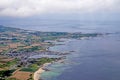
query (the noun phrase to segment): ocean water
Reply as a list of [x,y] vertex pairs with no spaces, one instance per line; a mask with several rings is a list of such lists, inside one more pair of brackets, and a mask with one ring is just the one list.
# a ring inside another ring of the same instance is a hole
[[[64,32],[80,32],[89,33],[93,32],[110,33],[114,33],[112,34],[103,36],[89,39],[90,40],[80,40],[70,39],[65,41],[64,44],[66,45],[61,45],[55,46],[50,48],[50,50],[55,51],[65,52],[70,51],[75,51],[68,55],[67,54],[67,58],[64,63],[56,63],[48,66],[48,67],[51,71],[46,72],[42,73],[41,77],[42,77],[43,80],[120,80],[120,40],[120,24],[118,23],[96,23],[89,23],[71,22],[67,22],[61,23],[63,22],[57,22],[59,23],[54,24],[56,23],[49,24],[45,27],[35,27],[39,29],[39,30]],[[53,26],[48,26],[51,25]]]
[[[58,73],[60,74],[55,76],[57,77],[54,77],[54,76],[49,79],[46,78],[45,80],[120,80],[120,46],[120,34],[114,34],[110,35],[102,37],[98,37],[93,39],[87,40],[71,40],[67,42],[66,43],[65,45],[57,46],[51,48],[51,50],[63,51],[67,51],[74,50],[75,52],[71,53],[73,54],[68,55],[68,57],[65,62],[67,63],[63,64],[65,66],[58,67],[53,70],[53,72],[56,72],[58,74],[56,71],[62,69],[64,69],[65,70],[60,70],[62,71]],[[66,67],[65,69],[64,68],[65,67]]]
[[116,22],[84,22],[74,20],[70,21],[34,21],[30,23],[28,22],[22,22],[24,23],[16,22],[10,22],[4,25],[8,25],[14,27],[15,27],[32,30],[47,31],[67,32],[78,32],[91,33],[95,32],[108,33],[114,33],[112,34],[103,36],[89,39],[90,40],[79,40],[71,39],[64,41],[65,45],[62,45],[51,47],[50,50],[55,51],[64,51],[62,52],[71,51],[75,51],[68,55],[67,56],[64,63],[55,63],[51,65],[48,66],[48,68],[52,71],[49,71],[42,73],[41,77],[45,80],[120,80],[120,23]]

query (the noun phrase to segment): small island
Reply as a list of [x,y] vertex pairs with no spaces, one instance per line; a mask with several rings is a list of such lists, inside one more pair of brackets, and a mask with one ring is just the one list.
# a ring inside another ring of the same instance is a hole
[[[41,73],[47,70],[44,67],[51,63],[52,63],[65,59],[65,57],[67,54],[68,53],[64,53],[51,51],[50,52],[49,47],[56,45],[51,41],[61,41],[59,40],[63,38],[70,39],[80,39],[78,40],[94,37],[100,36],[103,34],[99,33],[85,33],[77,32],[73,33],[63,32],[46,32],[27,30],[17,28],[7,27],[0,25],[0,80],[38,80],[39,76],[37,75],[36,77],[36,73]],[[73,52],[72,50],[71,52]]]

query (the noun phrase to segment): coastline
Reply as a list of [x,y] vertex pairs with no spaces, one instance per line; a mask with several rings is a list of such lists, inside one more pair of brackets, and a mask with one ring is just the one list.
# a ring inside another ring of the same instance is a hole
[[33,79],[36,80],[41,80],[40,78],[41,76],[39,75],[46,71],[46,70],[43,69],[50,64],[52,63],[46,63],[44,64],[35,72],[34,71]]

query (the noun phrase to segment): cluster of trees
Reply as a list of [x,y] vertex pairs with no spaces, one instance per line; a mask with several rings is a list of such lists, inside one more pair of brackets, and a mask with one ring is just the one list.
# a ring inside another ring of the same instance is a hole
[[12,73],[16,70],[4,70],[0,71],[0,80],[6,80],[6,78],[12,75]]

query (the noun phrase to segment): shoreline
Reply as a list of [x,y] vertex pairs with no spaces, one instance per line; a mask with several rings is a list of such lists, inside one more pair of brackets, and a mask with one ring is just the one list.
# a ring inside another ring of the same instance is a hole
[[52,63],[47,63],[43,64],[35,73],[34,71],[33,80],[41,80],[40,78],[41,76],[39,75],[46,71],[46,70],[43,69],[50,64]]

